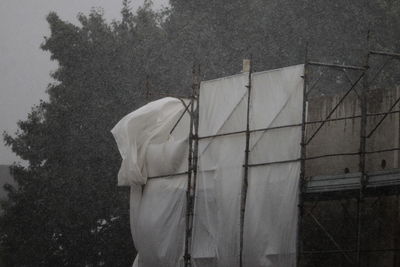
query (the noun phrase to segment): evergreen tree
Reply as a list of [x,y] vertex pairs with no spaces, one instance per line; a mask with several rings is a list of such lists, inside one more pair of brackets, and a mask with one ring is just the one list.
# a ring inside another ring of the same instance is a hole
[[145,6],[134,16],[125,5],[123,21],[107,25],[101,13],[94,11],[89,16],[79,15],[80,27],[61,20],[54,12],[47,17],[52,32],[42,46],[60,66],[52,76],[56,81],[48,87],[49,101],[34,107],[26,121],[19,122],[19,130],[15,136],[4,135],[5,140],[15,153],[28,162],[28,167],[14,166],[14,176],[18,183],[18,189],[9,189],[9,201],[4,204],[5,213],[0,219],[2,256],[7,266],[127,266],[133,262],[134,251],[130,234],[128,214],[128,189],[116,187],[116,175],[121,161],[110,131],[121,117],[132,110],[144,101],[143,85],[146,79],[145,58],[153,51],[151,41],[160,37],[160,30],[157,25],[156,14],[150,10],[150,6]]
[[189,95],[191,88],[192,65],[199,62],[202,66],[203,80],[238,73],[241,69],[241,59],[253,56],[256,71],[303,63],[305,47],[308,41],[311,58],[328,62],[340,57],[339,63],[364,64],[367,30],[372,32],[371,48],[399,50],[400,6],[396,0],[353,1],[225,0],[171,0],[169,9],[156,12],[151,9],[151,1],[147,1],[134,15],[131,11],[128,0],[123,0],[122,20],[106,23],[100,11],[94,11],[88,15],[79,15],[79,26],[63,21],[53,12],[46,17],[52,33],[44,40],[42,49],[49,52],[52,59],[58,61],[58,68],[52,75],[54,82],[48,88],[49,100],[34,107],[26,120],[18,123],[18,132],[14,135],[5,134],[4,139],[17,155],[28,162],[28,166],[12,166],[18,188],[7,187],[10,199],[2,204],[4,211],[0,218],[0,257],[7,266],[130,266],[135,253],[130,235],[128,212],[128,189],[116,187],[116,177],[120,162],[120,157],[110,131],[120,118],[148,101],[146,83],[151,93],[163,92]]

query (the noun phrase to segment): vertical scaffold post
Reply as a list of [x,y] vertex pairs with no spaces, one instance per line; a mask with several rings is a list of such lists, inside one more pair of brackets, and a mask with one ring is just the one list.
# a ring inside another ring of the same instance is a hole
[[[200,82],[201,72],[200,65],[198,65],[197,74],[195,75],[194,92],[195,97],[196,101],[196,106],[194,114],[194,128],[193,143],[194,141],[193,148],[193,174],[192,191],[193,191],[191,204],[192,206],[192,210],[194,210],[195,200],[195,195],[197,182],[198,162],[198,150],[199,140],[198,136],[199,128],[199,122],[200,100]],[[193,224],[193,220],[194,212],[192,215],[192,226]]]
[[247,91],[248,95],[247,96],[247,102],[246,125],[246,134],[245,155],[244,170],[244,174],[242,182],[241,194],[240,217],[240,250],[239,257],[240,267],[243,267],[243,242],[244,226],[245,210],[247,194],[248,184],[248,176],[250,144],[250,112],[251,96],[252,80],[251,80],[253,64],[251,56],[250,58],[248,76],[248,80]]
[[364,190],[366,186],[367,182],[366,165],[366,145],[367,135],[366,131],[367,125],[367,95],[369,87],[368,82],[369,56],[369,33],[368,31],[367,42],[367,49],[365,65],[365,73],[363,79],[363,87],[360,99],[361,118],[360,125],[360,137],[359,160],[359,172],[361,173],[360,180],[360,188],[358,197],[357,202],[357,242],[356,246],[357,256],[357,266],[361,267],[361,240],[363,212]]
[[304,188],[306,175],[305,173],[306,167],[305,169],[306,151],[306,131],[307,109],[307,97],[308,75],[308,45],[306,45],[305,54],[304,60],[305,60],[304,64],[303,83],[303,95],[302,112],[301,135],[300,153],[301,153],[299,185],[298,208],[298,216],[297,233],[296,256],[296,266],[300,266],[301,255],[302,247],[302,228],[303,212],[304,214],[303,207],[303,200],[302,196]]
[[192,72],[193,76],[192,87],[191,108],[190,113],[190,119],[189,144],[188,167],[188,175],[186,195],[186,213],[185,224],[186,226],[185,231],[184,264],[185,267],[189,267],[192,266],[191,251],[191,241],[193,225],[194,206],[195,196],[195,190],[197,173],[198,151],[198,137],[199,115],[199,80],[200,66],[197,73],[194,64]]

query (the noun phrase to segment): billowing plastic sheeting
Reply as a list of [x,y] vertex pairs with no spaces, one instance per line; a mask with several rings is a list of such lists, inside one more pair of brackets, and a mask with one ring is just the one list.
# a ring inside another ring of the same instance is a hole
[[[300,169],[300,161],[291,162],[252,167],[249,170],[248,187],[244,226],[244,248],[243,252],[244,266],[286,267],[296,267],[296,261],[297,211]],[[251,103],[250,123],[251,129],[258,129],[276,127],[286,125],[300,124],[302,120],[303,88],[302,76],[304,69],[303,64],[270,72],[254,73],[252,82]],[[250,136],[250,151],[249,164],[295,160],[300,158],[301,126],[297,126],[257,132]]]
[[[192,254],[194,266],[239,266],[240,216],[241,187],[243,176],[243,169],[245,145],[244,134],[238,134],[199,140],[199,169],[197,182],[193,229]],[[246,126],[247,92],[248,74],[242,74],[201,83],[200,93],[199,126],[199,136],[206,136],[229,132],[245,130]]]
[[[185,217],[187,175],[175,176],[148,180],[143,193],[136,184],[144,184],[148,176],[153,176],[184,172],[187,170],[188,145],[186,137],[189,131],[189,118],[185,115],[175,134],[169,135],[171,129],[185,107],[177,100],[167,99],[151,103],[124,118],[113,131],[123,158],[119,179],[131,185],[131,211],[133,238],[140,255],[135,261],[136,267],[182,266],[185,232]],[[297,160],[300,156],[301,126],[293,126],[252,132],[250,136],[249,164],[282,161],[290,162],[249,167],[247,199],[244,226],[243,261],[245,267],[293,267],[296,262],[297,207],[300,164]],[[196,267],[212,267],[239,266],[240,242],[240,207],[244,169],[245,133],[199,139],[199,159],[191,247],[192,264]],[[303,64],[271,71],[254,73],[252,79],[250,114],[250,128],[254,130],[302,123]],[[202,82],[200,90],[199,137],[246,130],[248,72],[224,78]],[[156,116],[158,123],[153,125]]]
[[[240,242],[240,205],[245,145],[245,133],[199,140],[199,172],[197,181],[192,258],[196,267],[221,266],[239,266]],[[245,214],[243,256],[245,266],[286,267],[295,266],[296,246],[298,183],[300,166],[298,162],[275,164],[249,168],[249,181]],[[252,74],[252,84],[250,112],[250,126],[252,130],[285,125],[300,124],[302,119],[303,65],[300,65],[271,71]],[[225,78],[203,82],[200,91],[200,136],[205,136],[245,130],[246,125],[248,73]],[[250,153],[249,164],[253,164],[278,161],[297,160],[300,156],[301,126],[253,132],[250,137]]]
[[[112,130],[123,160],[121,166],[118,177],[118,185],[131,185],[130,207],[131,229],[134,243],[139,254],[135,261],[134,266],[159,266],[174,267],[182,265],[183,249],[185,230],[185,219],[186,199],[187,175],[177,175],[154,179],[150,177],[187,172],[188,143],[189,127],[189,116],[186,110],[188,103],[172,98],[166,98],[150,103],[124,117]],[[141,187],[146,183],[143,192]]]
[[[167,143],[176,138],[187,139],[189,130],[189,127],[183,128],[178,126],[171,136],[170,132],[186,108],[180,100],[172,98],[165,98],[150,103],[122,118],[118,123],[111,131],[117,143],[122,159],[122,163],[118,175],[118,185],[122,186],[127,185],[142,185],[146,184],[149,171],[157,172],[152,169],[157,167],[157,163],[162,163],[165,159],[170,162],[174,161],[173,166],[179,165],[183,156],[182,154],[178,154],[168,153],[168,155],[162,154],[162,156],[168,156],[163,159],[159,157],[155,161],[151,168],[146,168],[146,158],[154,161],[154,151],[165,149],[169,150],[178,149],[180,152],[182,149],[174,147],[173,143]],[[186,117],[179,125],[187,124],[188,119]],[[153,155],[147,155],[149,150],[153,151]],[[158,175],[165,175],[163,173]]]

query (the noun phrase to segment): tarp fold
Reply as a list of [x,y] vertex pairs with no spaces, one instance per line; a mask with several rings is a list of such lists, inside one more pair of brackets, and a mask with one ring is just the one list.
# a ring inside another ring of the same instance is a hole
[[[297,209],[300,168],[300,152],[303,86],[303,64],[270,71],[253,73],[250,100],[250,128],[255,131],[250,134],[250,145],[249,164],[261,164],[249,168],[247,196],[243,236],[244,242],[243,251],[244,267],[295,267],[296,261]],[[187,174],[172,175],[188,171],[188,151],[189,115],[181,101],[173,98],[165,98],[148,104],[123,118],[112,130],[122,157],[122,162],[118,177],[119,185],[131,185],[131,225],[134,242],[139,254],[134,264],[139,267],[183,266],[183,252],[184,248]],[[248,72],[232,76],[200,83],[199,136],[210,136],[223,133],[240,132],[235,134],[199,139],[197,185],[195,193],[193,232],[191,240],[191,254],[193,267],[212,267],[239,266],[240,242],[240,207],[245,159],[245,133],[247,116],[248,82]],[[185,111],[183,118],[172,131],[177,122]]]

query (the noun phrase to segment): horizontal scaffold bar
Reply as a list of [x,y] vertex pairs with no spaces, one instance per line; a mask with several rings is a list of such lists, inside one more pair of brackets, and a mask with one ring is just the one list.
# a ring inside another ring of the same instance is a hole
[[[313,160],[327,157],[346,156],[355,156],[363,153],[358,152],[345,152],[347,153],[342,153],[326,154],[309,157],[305,158],[305,160]],[[377,150],[371,151],[367,151],[362,154],[365,154],[373,154],[389,152],[398,151],[400,150],[400,148],[390,148],[388,149]]]
[[[362,154],[359,152],[349,152],[345,153],[342,153],[326,154],[309,157],[307,157],[303,160],[313,160],[327,157],[348,156],[356,156]],[[279,161],[266,162],[262,163],[250,164],[246,165],[249,167],[253,167],[277,164],[289,163],[299,161],[302,159],[298,158],[300,159],[295,159]],[[389,152],[398,151],[400,150],[400,148],[388,148],[390,149],[386,149],[371,151],[367,151],[363,154],[372,154]]]
[[306,64],[311,65],[325,67],[337,68],[338,69],[345,69],[360,70],[364,71],[368,68],[360,66],[344,65],[328,63],[319,62],[311,61],[310,61]]
[[173,176],[187,175],[188,173],[187,171],[185,172],[170,174],[162,175],[149,177],[147,178],[148,180],[151,179],[165,178]]
[[387,52],[383,51],[370,51],[370,54],[375,55],[389,56],[394,57],[400,58],[400,53]]
[[[299,159],[285,160],[281,161],[277,161],[261,163],[251,164],[247,164],[248,167],[267,166],[266,165],[280,164],[296,162],[301,160],[300,157]],[[244,166],[246,166],[245,164]]]
[[[347,153],[343,153],[327,154],[309,157],[308,157],[303,160],[313,160],[327,157],[346,156],[355,156],[360,154],[360,152],[351,152]],[[295,162],[302,160],[299,157],[298,159],[294,159],[279,161],[266,162],[262,163],[249,164],[246,166],[251,167],[263,166],[267,165],[280,164]],[[179,172],[181,173],[176,173],[163,175],[148,177],[148,179],[168,178],[169,177],[184,175],[188,174],[188,172]],[[400,147],[396,148],[392,148],[379,150],[371,151],[366,151],[365,154],[385,153],[386,152],[400,151]],[[243,167],[245,166],[247,165],[243,165]]]
[[[353,192],[357,198],[357,191],[363,186],[360,182],[361,174],[360,172],[355,172],[351,173],[346,173],[331,175],[319,175],[308,177],[307,181],[302,193],[308,195],[312,198],[312,194],[328,193],[330,194],[335,192],[340,193],[348,192],[350,195],[343,195],[343,197],[350,197]],[[398,188],[400,185],[400,169],[392,169],[390,170],[383,170],[365,173],[368,178],[366,185],[366,190],[371,194],[379,193],[378,190],[384,190],[384,194],[399,194]],[[336,196],[341,198],[340,194]]]
[[[349,116],[336,118],[332,118],[327,120],[321,120],[311,121],[304,123],[307,125],[321,123],[325,121],[326,122],[340,121],[343,120],[356,119],[361,118],[361,115],[355,115],[353,116]],[[301,123],[297,124],[292,124],[273,127],[269,127],[251,130],[250,131],[251,133],[256,132],[262,131],[266,131],[278,129],[294,127],[298,127],[301,126]],[[218,134],[213,135],[201,136],[197,138],[199,139],[205,139],[219,137],[247,133],[245,132],[247,131],[244,130],[240,131],[236,131]],[[386,114],[391,114],[400,113],[400,109],[395,111],[375,113],[373,113],[367,114],[368,117],[381,116],[385,115]]]
[[[292,124],[279,126],[273,127],[269,127],[251,130],[249,130],[250,133],[262,131],[266,131],[270,130],[286,128],[294,127],[298,127],[301,126],[301,123],[297,124]],[[246,133],[246,130],[241,130],[243,131],[237,131],[224,133],[212,135],[197,137],[200,139],[205,139],[217,137],[227,136],[229,135],[242,134]]]

